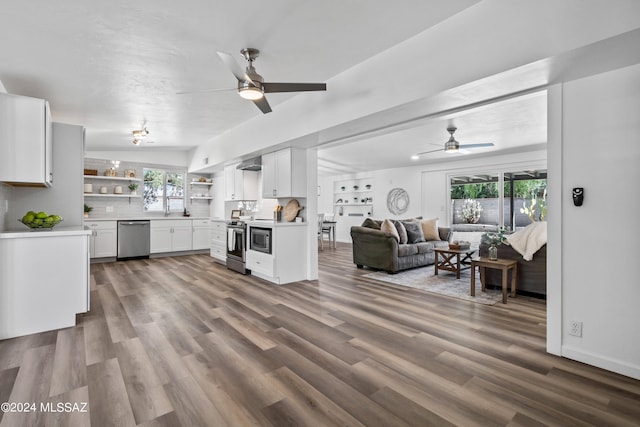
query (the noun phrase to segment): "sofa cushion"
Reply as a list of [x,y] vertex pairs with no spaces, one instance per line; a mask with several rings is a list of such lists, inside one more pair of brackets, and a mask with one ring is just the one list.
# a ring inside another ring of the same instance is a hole
[[439,234],[437,225],[438,221],[438,218],[431,218],[433,219],[428,219],[420,221],[425,241],[430,241],[441,240]]
[[360,226],[374,229],[379,230],[381,225],[379,221],[376,221],[370,218],[366,218],[362,224],[363,225]]
[[404,244],[408,243],[408,238],[406,230],[404,226],[401,221],[395,220],[393,220],[394,226],[395,226],[399,236],[399,242],[400,244]]
[[417,253],[429,253],[433,252],[435,246],[433,242],[420,242],[413,245],[417,248]]
[[407,232],[408,239],[408,243],[416,243],[425,241],[424,236],[422,230],[421,223],[418,221],[403,221],[403,224]]
[[389,219],[385,219],[382,224],[380,228],[381,231],[385,233],[389,234],[394,237],[398,242],[399,240],[399,236],[395,226]]
[[401,244],[399,245],[398,246],[398,256],[401,257],[409,256],[414,255],[418,253],[418,246],[415,244]]

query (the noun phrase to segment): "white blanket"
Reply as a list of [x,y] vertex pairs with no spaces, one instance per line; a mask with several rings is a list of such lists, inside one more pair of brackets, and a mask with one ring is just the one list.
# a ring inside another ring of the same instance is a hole
[[547,243],[547,223],[543,221],[539,222],[534,222],[523,229],[518,230],[507,237],[507,242],[518,252],[522,255],[524,260],[531,261],[534,255],[543,245]]

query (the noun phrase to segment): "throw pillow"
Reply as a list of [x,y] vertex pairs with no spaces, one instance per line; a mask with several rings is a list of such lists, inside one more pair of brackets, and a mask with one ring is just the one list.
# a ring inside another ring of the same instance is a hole
[[393,223],[396,228],[397,231],[399,236],[399,243],[401,244],[405,244],[408,242],[408,238],[406,230],[404,226],[401,221],[395,220],[393,220]]
[[421,225],[425,241],[437,241],[441,240],[439,234],[437,223],[438,223],[438,218],[431,219],[421,220]]
[[388,234],[391,234],[399,243],[399,236],[395,226],[389,219],[385,219],[382,224],[380,228],[380,230]]
[[425,241],[424,236],[422,230],[421,223],[418,221],[403,221],[403,224],[406,230],[408,238],[408,243],[416,243]]
[[380,230],[380,226],[377,222],[370,218],[366,218],[362,224],[361,226],[378,230]]

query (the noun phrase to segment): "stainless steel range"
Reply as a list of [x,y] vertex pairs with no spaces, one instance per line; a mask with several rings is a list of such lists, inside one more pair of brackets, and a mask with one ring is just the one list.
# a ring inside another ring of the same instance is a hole
[[227,255],[226,266],[230,269],[245,274],[251,273],[246,268],[246,242],[247,244],[246,233],[247,228],[246,223],[240,221],[232,221],[227,224]]

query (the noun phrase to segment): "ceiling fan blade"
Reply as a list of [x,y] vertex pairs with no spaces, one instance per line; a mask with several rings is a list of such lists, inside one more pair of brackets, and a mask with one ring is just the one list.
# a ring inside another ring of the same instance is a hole
[[234,75],[240,82],[248,82],[255,86],[255,84],[252,80],[246,73],[244,69],[238,63],[230,54],[222,52],[216,52],[220,58],[227,67]]
[[477,143],[475,144],[461,144],[460,143],[459,148],[476,148],[494,146],[494,144],[492,143]]
[[417,152],[416,156],[420,156],[431,153],[438,152],[444,152],[444,150],[443,148],[439,148],[439,149],[432,150],[424,152],[418,153]]
[[253,103],[265,114],[272,112],[272,110],[268,102],[264,96],[261,98],[256,100],[252,100]]
[[286,92],[316,91],[326,91],[326,83],[283,83],[263,82],[262,86],[265,93]]

